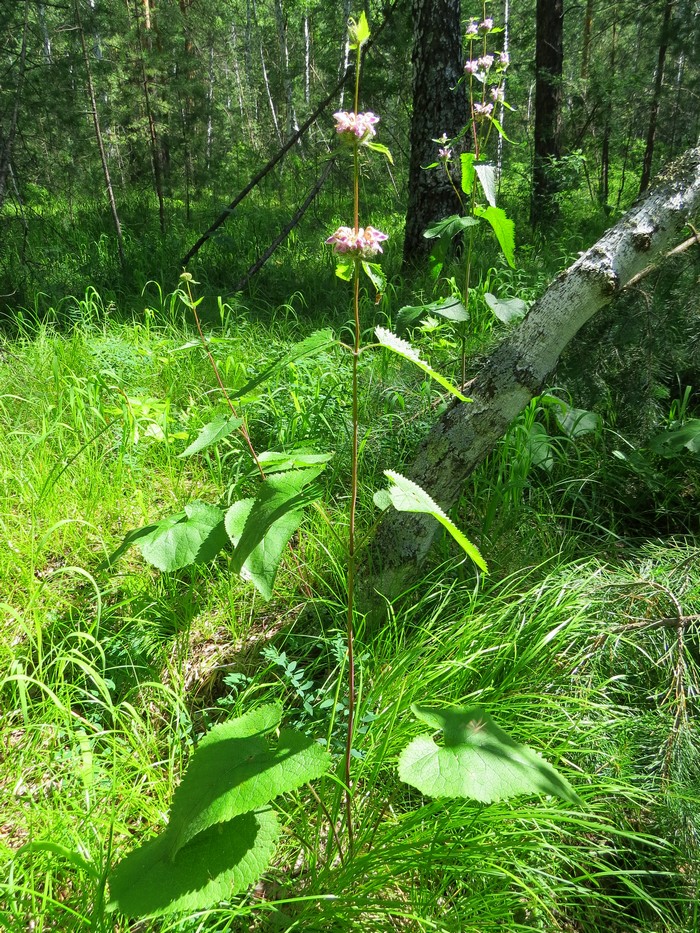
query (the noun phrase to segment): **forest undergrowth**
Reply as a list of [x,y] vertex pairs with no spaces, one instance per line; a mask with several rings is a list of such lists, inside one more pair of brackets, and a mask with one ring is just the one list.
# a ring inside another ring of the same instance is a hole
[[[129,923],[106,910],[108,872],[133,845],[159,831],[194,747],[208,728],[262,703],[282,703],[286,724],[326,741],[332,755],[342,755],[346,732],[343,550],[318,513],[310,511],[281,567],[275,594],[268,603],[228,569],[228,556],[161,575],[129,550],[110,569],[105,562],[127,532],[197,499],[222,501],[233,479],[246,487],[247,461],[233,438],[186,460],[178,455],[222,407],[221,392],[194,327],[166,295],[138,321],[121,324],[76,302],[72,329],[30,325],[2,346],[2,563],[0,825],[0,924],[7,930],[222,931],[274,930],[611,931],[693,931],[698,929],[699,751],[695,724],[699,670],[700,556],[695,518],[697,461],[660,456],[637,440],[638,464],[612,454],[624,445],[603,418],[595,430],[573,436],[558,428],[556,403],[537,398],[473,477],[460,509],[461,523],[488,557],[491,575],[477,575],[445,537],[421,580],[386,607],[383,620],[361,620],[355,743],[355,854],[351,860],[334,850],[320,794],[301,789],[274,801],[284,831],[273,864],[248,895],[173,919]],[[552,797],[490,803],[426,801],[395,777],[395,759],[416,731],[409,709],[426,700],[492,709],[503,727],[555,764],[575,787],[580,806]],[[303,450],[318,444],[337,451],[323,477],[327,507],[337,530],[346,523],[348,372],[332,350],[282,367],[247,398],[249,434],[259,450]],[[442,399],[405,361],[382,354],[363,357],[361,531],[372,526],[371,490],[381,486],[383,465],[407,461]],[[208,329],[209,347],[229,388],[236,389],[324,321],[287,305],[268,323],[239,304],[221,304]],[[414,334],[443,364],[457,366],[457,348],[448,328],[434,326]],[[661,535],[638,506],[642,498],[668,518]],[[659,431],[680,413],[662,398]],[[488,343],[491,323],[475,342]],[[682,418],[694,412],[690,395]]]

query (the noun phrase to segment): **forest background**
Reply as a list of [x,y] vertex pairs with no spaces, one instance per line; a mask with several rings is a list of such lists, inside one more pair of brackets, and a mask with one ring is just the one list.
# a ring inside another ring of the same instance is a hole
[[[359,620],[357,735],[353,738],[342,623],[346,558],[335,531],[347,528],[350,373],[332,349],[295,357],[294,347],[325,327],[349,339],[350,293],[324,240],[351,217],[351,171],[337,141],[332,112],[351,109],[354,73],[347,29],[350,4],[273,0],[23,2],[0,9],[0,272],[2,468],[0,847],[0,922],[14,930],[172,930],[328,929],[639,931],[698,931],[700,757],[697,740],[700,448],[700,311],[696,235],[585,326],[563,355],[556,372],[471,475],[452,514],[489,561],[485,578],[440,538],[416,581],[383,608],[383,622]],[[378,137],[392,154],[363,161],[359,192],[366,221],[384,232],[381,287],[362,290],[363,332],[400,325],[427,360],[456,384],[471,383],[532,303],[700,136],[700,7],[692,0],[562,6],[560,0],[498,2],[477,10],[450,0],[363,4],[373,31],[362,69],[362,109],[379,114]],[[340,761],[346,740],[355,763],[354,842],[342,843],[343,805],[303,790],[276,801],[285,839],[258,886],[219,906],[134,925],[107,910],[113,864],[159,829],[199,740],[212,726],[263,702],[283,703],[288,724],[319,736]],[[248,436],[260,451],[335,451],[323,480],[330,526],[313,508],[293,538],[269,603],[218,559],[159,574],[132,550],[109,562],[126,533],[202,500],[226,505],[252,482],[242,443],[222,436],[222,445],[184,460],[181,453],[224,409],[218,378],[230,392],[244,391]],[[428,700],[484,704],[511,732],[557,765],[586,804],[582,809],[553,798],[422,807],[390,771],[411,732],[410,705]],[[459,207],[438,152],[444,132],[458,153],[470,150],[464,74],[466,24],[489,15],[509,64],[487,155],[496,170],[498,204],[516,224],[515,263],[511,265],[488,230],[475,235],[466,324],[444,318],[439,302],[459,295],[465,253],[458,242],[437,269],[424,230]],[[362,358],[360,530],[371,538],[376,519],[372,499],[388,468],[404,470],[446,404],[434,384],[384,352]]]

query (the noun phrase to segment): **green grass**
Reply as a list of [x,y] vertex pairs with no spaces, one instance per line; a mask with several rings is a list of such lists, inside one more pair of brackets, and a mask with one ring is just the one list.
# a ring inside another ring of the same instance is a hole
[[[475,475],[461,509],[462,525],[490,560],[492,576],[480,583],[443,540],[424,576],[388,609],[384,624],[359,622],[357,645],[360,690],[355,764],[355,856],[328,823],[340,824],[343,796],[333,776],[315,783],[324,807],[305,789],[277,801],[285,829],[276,858],[256,891],[197,916],[132,924],[103,910],[109,865],[162,828],[172,796],[198,738],[214,723],[272,699],[284,703],[286,723],[326,738],[337,761],[342,757],[345,724],[344,575],[342,549],[318,513],[310,513],[281,571],[275,598],[267,604],[227,570],[226,560],[161,576],[129,550],[110,571],[100,566],[128,530],[177,510],[191,499],[219,502],[248,489],[250,464],[236,439],[194,458],[177,457],[201,426],[224,408],[211,370],[176,302],[152,285],[137,323],[112,322],[96,292],[66,307],[76,324],[67,333],[32,324],[2,349],[9,362],[0,375],[1,556],[0,665],[0,927],[13,931],[209,931],[288,930],[522,931],[678,933],[697,929],[700,760],[695,725],[699,670],[700,551],[693,535],[644,541],[609,533],[609,516],[625,512],[600,439],[563,446],[551,477],[526,463],[516,430]],[[425,700],[483,704],[501,725],[561,769],[583,799],[580,808],[547,797],[482,805],[466,801],[428,801],[396,778],[395,760],[420,729],[409,706]],[[251,433],[259,449],[308,445],[337,452],[326,473],[327,510],[338,535],[346,525],[348,374],[341,355],[333,351],[279,371],[246,402]],[[374,520],[370,493],[384,482],[381,469],[406,461],[432,416],[436,396],[402,360],[367,354],[364,358],[362,529]],[[269,320],[236,302],[210,306],[211,347],[228,385],[238,388],[292,342],[325,323],[298,301],[270,310]],[[450,365],[457,362],[449,343],[433,351]],[[592,487],[598,497],[571,496]]]

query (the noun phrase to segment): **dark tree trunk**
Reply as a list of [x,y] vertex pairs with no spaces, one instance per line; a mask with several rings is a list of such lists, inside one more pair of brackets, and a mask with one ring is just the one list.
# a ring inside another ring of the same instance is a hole
[[410,135],[411,152],[409,169],[407,214],[404,248],[404,262],[411,262],[423,258],[428,253],[429,243],[423,236],[426,227],[432,222],[460,210],[456,198],[443,171],[425,171],[423,167],[436,161],[437,147],[433,140],[445,133],[450,137],[456,136],[467,122],[467,106],[464,91],[454,89],[463,71],[459,0],[412,0],[412,14],[414,26],[413,65],[413,110]]
[[674,0],[666,0],[659,44],[658,58],[651,104],[649,114],[649,121],[640,184],[640,195],[648,188],[651,177],[657,124],[663,83],[666,56],[667,52],[672,11]]
[[5,138],[0,125],[0,210],[4,202],[7,179],[11,171],[12,152],[18,126],[20,105],[22,96],[26,67],[29,1],[25,0],[23,27],[18,69],[18,76],[13,107],[8,131]]
[[561,157],[560,145],[563,57],[563,0],[537,0],[536,21],[536,66],[534,151],[531,218],[532,226],[540,225],[552,219],[556,214],[556,205],[554,201],[557,186],[551,163]]

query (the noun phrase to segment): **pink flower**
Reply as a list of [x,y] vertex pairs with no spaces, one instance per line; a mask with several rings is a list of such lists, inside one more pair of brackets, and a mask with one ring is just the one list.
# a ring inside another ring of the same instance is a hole
[[508,52],[503,51],[499,54],[499,58],[498,67],[504,69],[508,67],[510,60]]
[[468,24],[466,28],[466,34],[467,38],[470,38],[476,36],[478,32],[478,25],[476,20],[471,20]]
[[494,61],[494,55],[484,55],[478,59],[477,65],[485,71],[489,71],[492,66]]
[[470,60],[465,63],[464,70],[467,74],[475,75],[479,69],[479,65],[478,61],[474,60]]
[[449,147],[441,147],[438,151],[438,155],[440,160],[444,161],[448,161],[452,160],[453,156],[453,150]]
[[353,143],[358,142],[364,143],[376,135],[374,125],[379,122],[380,118],[371,112],[359,113],[340,111],[333,114],[336,121],[336,131],[345,141]]
[[473,109],[475,117],[489,117],[493,110],[493,104],[489,103],[488,104],[484,104],[477,102],[473,104]]
[[485,18],[483,22],[479,24],[478,28],[478,32],[482,34],[486,34],[492,30],[494,25],[494,19],[490,18]]
[[494,102],[504,102],[504,89],[501,87],[492,87],[490,90],[490,96]]
[[325,241],[327,245],[332,245],[339,255],[355,259],[370,259],[383,252],[380,243],[388,239],[388,235],[381,232],[371,226],[359,229],[356,234],[352,228],[345,226],[341,226]]

